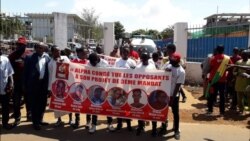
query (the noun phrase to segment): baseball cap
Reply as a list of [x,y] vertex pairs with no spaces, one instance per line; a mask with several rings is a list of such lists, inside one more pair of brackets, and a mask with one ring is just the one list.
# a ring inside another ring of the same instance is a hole
[[177,62],[180,62],[181,58],[181,55],[179,53],[175,53],[171,55],[170,59]]
[[26,39],[25,37],[19,37],[17,43],[26,45],[27,44]]

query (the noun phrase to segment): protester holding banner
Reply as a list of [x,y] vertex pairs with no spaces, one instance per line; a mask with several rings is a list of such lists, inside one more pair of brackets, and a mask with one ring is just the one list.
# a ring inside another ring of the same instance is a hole
[[76,48],[77,58],[73,59],[71,62],[85,65],[88,63],[88,58],[87,60],[89,52],[87,48],[78,48],[77,50]]
[[[88,66],[95,67],[104,68],[109,66],[108,62],[100,58],[96,53],[93,53],[89,55],[89,61]],[[98,118],[97,115],[92,115],[92,122],[91,127],[90,126],[91,116],[91,115],[87,115],[87,126],[90,127],[89,130],[89,133],[94,133],[96,131],[97,119]],[[112,119],[113,121],[112,117],[107,117],[108,126],[108,130],[110,131],[114,131],[115,130],[113,126],[112,125]],[[96,102],[95,104],[97,104]]]
[[179,53],[175,53],[171,55],[169,59],[170,60],[170,64],[165,65],[164,68],[166,71],[170,71],[172,72],[171,87],[171,91],[170,96],[171,94],[170,101],[169,105],[171,106],[174,120],[174,124],[173,129],[175,133],[174,136],[176,140],[179,140],[180,138],[179,121],[179,95],[178,93],[182,84],[184,84],[185,80],[185,71],[179,63],[180,63],[181,59],[181,55]]
[[35,50],[36,52],[30,56],[27,56],[25,62],[24,70],[25,88],[25,92],[27,92],[31,100],[31,107],[33,127],[36,130],[41,130],[41,125],[48,125],[48,123],[44,122],[43,121],[43,117],[47,103],[48,90],[49,76],[48,64],[50,60],[50,59],[46,53],[44,53],[45,49],[46,47],[47,49],[47,45],[43,43],[40,43],[35,46]]
[[[168,59],[169,61],[169,59],[172,55],[173,54],[176,52],[176,45],[174,44],[169,44],[168,46],[167,44],[167,49]],[[185,103],[187,99],[187,98],[184,92],[182,87],[181,86],[179,93],[181,94],[182,98],[182,102]],[[179,63],[182,67],[182,68],[186,69],[186,65],[184,60],[182,58]]]
[[[141,62],[139,65],[137,65],[135,70],[139,71],[152,70],[156,70],[156,68],[154,64],[150,63],[149,64],[149,60],[150,56],[148,52],[144,51],[145,52],[142,52],[140,56]],[[144,132],[145,122],[142,120],[138,120],[138,128],[136,130],[136,135],[138,136],[140,135],[143,130]],[[153,128],[152,132],[152,136],[156,136],[156,127],[155,130]]]
[[152,62],[158,70],[159,69],[160,69],[162,65],[161,62],[160,58],[161,60],[162,58],[161,59],[158,53],[156,52],[155,51],[152,55],[152,57],[153,58],[149,59],[150,64]]
[[[152,54],[152,60],[154,63],[157,70],[161,69],[162,65],[161,62],[162,64],[162,60],[159,64],[158,62],[159,62],[158,58],[159,60],[159,54],[156,52]],[[154,137],[156,137],[158,133],[157,132],[157,122],[156,121],[152,121],[152,131],[151,135]],[[163,130],[167,128],[163,128],[166,123],[162,123],[162,128],[161,129],[162,131],[160,132],[166,132],[166,130]]]
[[[116,61],[115,63],[115,67],[118,68],[133,69],[136,67],[136,62],[133,60],[129,58],[129,51],[130,53],[129,47],[128,45],[124,45],[126,46],[122,47],[121,52],[121,58]],[[122,120],[124,119],[120,118],[117,118],[117,124],[118,122],[116,130],[120,130],[122,127]],[[131,121],[130,119],[126,119],[127,124],[127,128],[130,132],[131,130],[132,132]]]
[[[65,63],[69,63],[70,61],[68,57],[67,56],[63,56],[61,55],[61,51],[60,47],[59,47],[55,45],[51,47],[51,52],[52,54],[51,59],[48,65],[49,71],[50,69],[49,74],[49,84],[48,89],[50,92],[51,94],[52,80],[53,68],[53,64],[57,63],[55,62]],[[57,127],[64,124],[64,122],[62,122],[61,117],[59,117],[56,123],[55,122],[55,127]],[[55,111],[55,115],[56,117],[60,116],[67,114],[68,113],[64,112]],[[61,85],[64,85],[63,87],[60,88],[66,89],[65,88],[65,83],[61,83]],[[59,90],[59,87],[56,88]],[[57,94],[59,93],[61,92],[57,92]],[[60,85],[60,84],[59,82],[58,85]],[[64,91],[63,93],[65,93]]]
[[[73,59],[71,62],[80,64],[85,65],[88,63],[87,56],[88,58],[88,54],[89,52],[87,48],[78,48],[77,50],[76,48],[77,58]],[[80,119],[80,115],[79,113],[75,113],[75,123],[71,123],[71,126],[76,129],[77,128],[79,127]],[[79,86],[77,87],[80,92],[80,89],[84,89],[80,87],[82,86],[81,85],[77,85]],[[79,99],[79,97],[77,97],[76,92],[75,95],[72,96],[76,98],[74,99],[78,98]],[[71,118],[72,117],[72,113],[70,113]]]

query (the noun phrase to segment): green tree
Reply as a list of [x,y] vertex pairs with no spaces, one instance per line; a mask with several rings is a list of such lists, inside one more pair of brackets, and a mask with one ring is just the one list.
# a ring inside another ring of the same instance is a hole
[[100,37],[103,32],[101,31],[102,29],[102,25],[101,27],[98,21],[99,17],[99,15],[97,15],[94,8],[89,9],[85,8],[84,8],[81,14],[81,16],[83,20],[83,37],[88,38],[95,38]]
[[103,28],[104,28],[103,24],[99,23],[93,28],[93,30],[92,35],[93,33],[93,38],[97,40],[98,41],[100,41],[103,37]]
[[174,26],[170,26],[166,28],[161,32],[161,33],[162,38],[164,39],[169,38],[173,38],[174,36]]
[[147,33],[146,30],[142,29],[137,29],[139,30],[132,31],[132,36],[135,35],[145,34],[144,35]]
[[4,37],[5,38],[13,38],[13,35],[16,34],[25,34],[26,30],[25,29],[25,25],[16,17],[1,17],[0,20],[0,35],[1,33]]
[[115,40],[119,40],[119,39],[124,37],[125,31],[124,26],[118,21],[115,22],[115,28],[114,26],[115,30]]
[[149,29],[146,34],[151,36],[153,40],[154,39],[160,39],[160,38],[159,34],[160,35],[159,31],[151,29]]

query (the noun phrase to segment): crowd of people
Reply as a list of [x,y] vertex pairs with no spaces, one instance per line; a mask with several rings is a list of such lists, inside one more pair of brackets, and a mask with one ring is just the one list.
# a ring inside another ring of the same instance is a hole
[[230,105],[229,109],[237,111],[240,115],[244,115],[247,113],[244,107],[248,104],[248,110],[250,107],[250,98],[249,89],[250,81],[249,77],[250,67],[250,62],[249,58],[250,56],[250,52],[248,49],[242,50],[236,47],[233,50],[233,55],[230,57],[224,53],[224,45],[218,45],[214,50],[213,54],[209,54],[207,58],[203,61],[201,65],[202,69],[202,77],[204,81],[204,86],[203,84],[204,91],[204,95],[207,99],[207,105],[208,109],[207,111],[207,115],[213,115],[213,108],[216,103],[219,103],[219,111],[221,116],[224,116],[226,107],[225,106],[226,101],[230,101]]
[[[54,44],[49,50],[47,45],[41,42],[35,45],[34,52],[28,54],[26,50],[26,40],[24,37],[20,37],[17,42],[16,50],[7,56],[3,55],[0,48],[0,101],[2,105],[2,124],[4,129],[11,129],[19,125],[21,120],[21,99],[24,97],[26,109],[26,115],[27,121],[31,121],[34,129],[37,130],[41,130],[41,127],[50,124],[43,120],[48,98],[51,94],[52,84],[53,62],[62,62],[66,63],[71,62],[98,68],[111,67],[106,60],[102,59],[99,54],[103,54],[103,50],[101,46],[96,47],[96,53],[89,53],[88,47],[83,47],[76,49],[75,55],[70,49],[60,50],[62,49]],[[172,72],[171,87],[170,100],[169,105],[172,109],[174,120],[173,130],[175,134],[176,140],[180,139],[179,120],[179,96],[183,91],[181,93],[181,85],[184,84],[185,78],[185,72],[180,53],[176,53],[176,46],[173,44],[169,44],[163,54],[160,50],[152,54],[152,58],[147,50],[143,49],[136,51],[133,50],[133,46],[129,43],[124,43],[121,47],[115,46],[113,51],[109,55],[113,57],[117,57],[114,68],[134,69],[134,71],[147,70],[157,70],[161,69]],[[107,129],[110,131],[119,131],[123,126],[123,121],[126,121],[128,131],[132,131],[131,119],[117,118],[117,125],[115,129],[113,126],[113,117],[107,117]],[[98,116],[86,114],[86,126],[90,134],[96,132]],[[69,124],[74,128],[78,128],[80,123],[80,113],[75,113],[75,121],[73,121],[73,113],[64,113],[55,111],[55,115],[63,115],[67,114],[69,117]],[[157,123],[152,121],[152,136],[162,135],[166,134],[168,124],[167,121],[162,123],[160,130],[157,130]],[[14,123],[9,124],[9,99],[12,94],[14,106],[13,104],[14,109],[12,117],[15,119]],[[141,98],[141,91],[135,90],[133,92],[134,101],[133,105],[136,107],[142,107],[143,103],[138,103],[138,98]],[[140,135],[142,133],[147,122],[139,119],[136,131],[136,135]],[[58,82],[57,97],[63,97],[64,93],[60,88],[65,86],[64,81]],[[161,110],[166,105],[165,101],[162,101],[162,96],[160,91],[155,93],[155,94],[160,103],[164,104],[160,108]],[[59,116],[55,125],[56,128],[64,123],[60,116]],[[79,101],[84,98],[78,96],[77,93],[71,93],[72,96]],[[93,98],[98,104],[97,98],[94,94]],[[183,100],[185,103],[186,97],[184,94]],[[102,91],[102,89],[95,89],[95,91]],[[116,100],[113,104],[119,104]],[[80,86],[78,91],[81,91]],[[111,99],[110,102],[114,102]]]

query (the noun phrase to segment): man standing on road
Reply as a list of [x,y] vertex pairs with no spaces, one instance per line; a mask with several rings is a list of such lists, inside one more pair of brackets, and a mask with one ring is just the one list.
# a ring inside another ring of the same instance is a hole
[[[133,69],[136,67],[136,62],[133,60],[129,58],[129,54],[130,50],[129,51],[129,47],[126,43],[126,45],[122,47],[121,52],[121,58],[116,60],[118,61],[115,62],[115,67],[118,68]],[[122,127],[122,120],[124,119],[120,118],[117,118],[117,124],[118,122],[116,130],[120,130]],[[131,130],[132,132],[131,121],[130,119],[125,119],[127,123],[127,128],[130,132]]]
[[[149,53],[145,51],[141,53],[140,57],[142,64],[141,62],[138,66],[137,64],[135,71],[139,71],[137,72],[148,70],[156,70],[156,68],[155,64],[149,63],[149,61],[148,61],[150,57]],[[145,122],[142,120],[138,120],[138,127],[136,131],[136,135],[138,136],[140,135],[143,130],[144,132]],[[155,134],[155,130],[153,130],[152,135],[153,136],[157,135]],[[133,92],[134,94],[134,91]]]
[[228,64],[232,64],[229,56],[225,55],[224,52],[224,46],[222,45],[218,45],[216,48],[216,50],[217,54],[211,59],[210,64],[210,69],[209,82],[206,93],[208,100],[207,107],[208,105],[208,110],[207,114],[210,115],[213,113],[213,109],[214,103],[216,99],[217,95],[217,93],[219,93],[220,99],[220,115],[224,115],[225,111],[225,94],[226,76],[226,68]]
[[46,108],[47,102],[48,91],[49,75],[48,64],[50,60],[49,56],[44,52],[47,47],[47,45],[41,42],[35,46],[35,52],[31,56],[27,56],[25,60],[24,72],[25,92],[28,92],[28,96],[30,97],[31,103],[31,110],[32,116],[33,128],[36,130],[41,130],[41,125],[48,125],[48,123],[44,122],[43,121],[43,116]]
[[175,139],[178,140],[180,139],[179,120],[179,95],[178,93],[180,89],[182,84],[184,84],[185,80],[185,71],[179,63],[180,63],[181,59],[181,55],[177,53],[175,53],[171,55],[169,59],[170,60],[170,64],[168,64],[163,68],[167,71],[171,71],[172,73],[171,86],[170,101],[169,106],[171,106],[174,120],[174,127],[173,125],[174,135]]
[[2,105],[2,124],[4,129],[8,130],[12,128],[14,126],[10,124],[9,123],[9,96],[13,89],[13,80],[12,76],[14,73],[13,69],[8,58],[2,55],[2,51],[0,47],[0,102]]
[[[95,53],[93,53],[89,55],[89,61],[88,66],[95,67],[104,68],[109,66],[108,62],[103,59],[102,59]],[[89,127],[89,133],[93,134],[96,131],[97,119],[98,118],[97,115],[92,115],[92,124],[90,129]],[[112,121],[113,121],[112,117],[107,117],[108,127],[107,127],[109,131],[113,132],[115,130],[112,125]],[[88,115],[87,113],[87,126],[91,125],[90,124],[91,119],[91,115]]]
[[[68,57],[66,56],[62,56],[61,53],[61,49],[57,46],[55,45],[51,47],[51,51],[52,55],[51,59],[48,65],[49,73],[49,82],[48,89],[50,92],[51,93],[52,82],[53,72],[53,64],[57,62],[65,63],[69,63],[70,61]],[[61,117],[60,116],[55,124],[55,127],[57,127],[63,124],[62,119],[61,121]],[[62,113],[58,111],[55,111],[55,115],[60,115],[58,114],[62,115]]]
[[23,95],[25,95],[26,105],[27,119],[27,121],[31,120],[31,111],[30,106],[27,99],[26,94],[24,94],[22,87],[23,85],[23,78],[24,60],[23,54],[25,53],[26,45],[26,38],[24,37],[19,37],[17,43],[17,47],[15,51],[9,55],[9,59],[12,66],[14,70],[15,74],[13,75],[14,85],[13,99],[14,109],[15,126],[19,125],[20,124],[21,116],[20,107],[21,109],[21,100]]
[[[241,116],[244,112],[244,105],[242,101],[243,101],[245,95],[247,94],[246,91],[247,86],[250,85],[250,82],[248,78],[243,76],[242,73],[246,73],[247,71],[238,67],[237,67],[235,68],[234,69],[233,74],[236,76],[235,89],[237,93],[237,101],[240,115],[241,113]],[[243,66],[248,67],[246,66],[250,67],[250,59],[248,59],[249,52],[246,50],[245,49],[242,53],[242,59],[236,62],[236,65]]]
[[[235,90],[235,83],[236,79],[233,74],[233,69],[228,69],[227,84],[227,90],[226,94],[228,94],[225,96],[228,96],[229,93],[229,95],[232,99],[231,105],[230,109],[232,110],[236,110],[237,108],[236,109],[237,105],[237,94]],[[233,56],[230,57],[230,59],[234,65],[237,61],[241,60],[241,56],[239,55],[239,51],[238,47],[235,47],[233,50]]]
[[[71,62],[80,64],[85,65],[88,63],[87,57],[88,57],[89,52],[87,48],[78,48],[80,49],[76,49],[77,57],[78,58],[73,59]],[[75,123],[72,123],[71,126],[75,129],[79,127],[80,121],[80,113],[75,113]],[[72,113],[70,113],[71,115],[72,118]]]
[[[167,47],[168,60],[170,60],[170,58],[172,55],[173,54],[176,52],[176,48],[175,44],[169,44]],[[187,99],[187,98],[181,86],[179,93],[181,94],[182,98],[182,102],[185,103]],[[186,68],[185,63],[183,59],[182,58],[179,62],[183,69],[184,68],[185,69]]]

